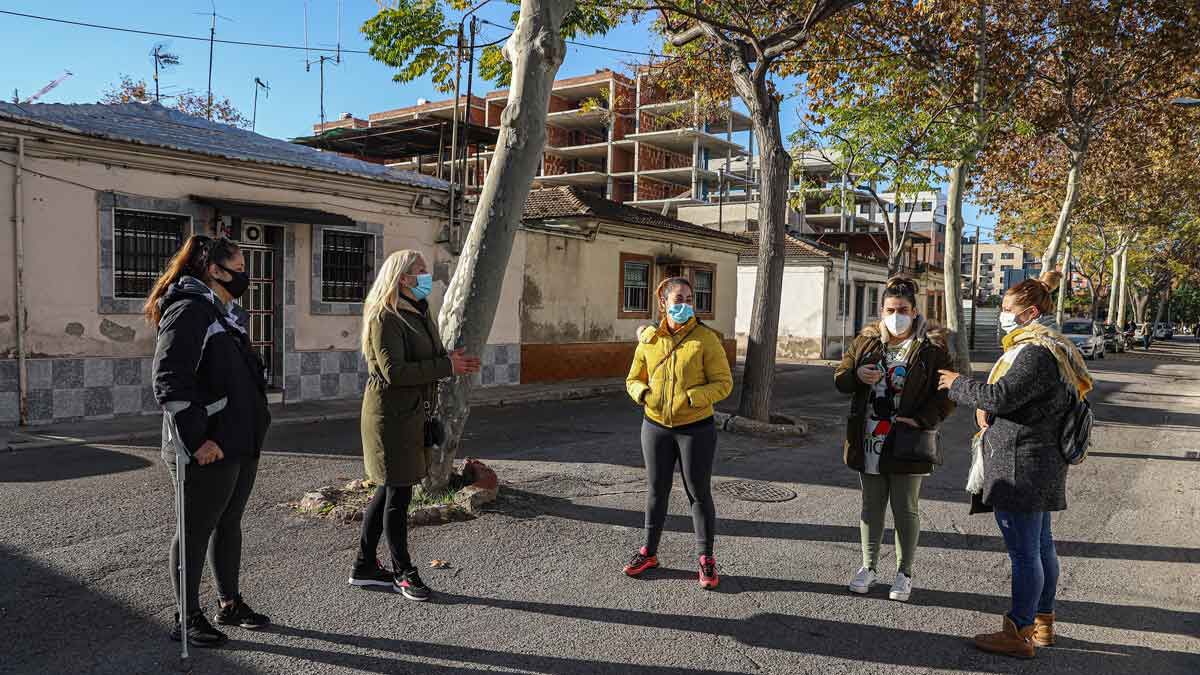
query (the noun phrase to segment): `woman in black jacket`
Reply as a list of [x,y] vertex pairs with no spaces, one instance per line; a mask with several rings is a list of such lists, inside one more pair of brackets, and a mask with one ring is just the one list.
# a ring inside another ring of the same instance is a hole
[[[245,293],[249,283],[242,252],[228,239],[194,235],[177,252],[154,287],[144,307],[147,320],[158,328],[154,367],[154,394],[164,412],[162,457],[175,483],[178,446],[190,457],[184,480],[186,523],[184,555],[188,571],[186,589],[178,589],[179,535],[177,531],[169,554],[175,593],[187,593],[187,638],[190,644],[202,647],[219,646],[227,637],[208,622],[199,603],[199,585],[207,548],[220,600],[215,619],[219,624],[255,628],[266,626],[270,619],[251,610],[239,593],[242,516],[256,477],[259,457],[270,420],[266,397],[265,368],[232,310],[232,301]],[[183,639],[178,614],[170,637],[175,640]]]

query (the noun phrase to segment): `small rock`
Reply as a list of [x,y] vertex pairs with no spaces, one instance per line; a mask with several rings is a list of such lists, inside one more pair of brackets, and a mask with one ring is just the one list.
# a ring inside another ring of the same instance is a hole
[[361,491],[367,489],[367,485],[365,480],[361,479],[357,479],[349,482],[344,486],[347,491]]
[[318,491],[305,493],[300,502],[298,508],[301,512],[315,513],[327,508],[331,503],[324,492]]
[[363,514],[362,510],[345,505],[334,507],[329,515],[335,520],[344,524],[349,524],[355,522],[360,522],[363,518]]
[[460,490],[455,496],[455,504],[472,515],[477,515],[484,505],[494,502],[498,495],[498,487],[488,488],[479,487],[479,483],[475,483]]
[[447,569],[451,568],[451,563],[448,561],[435,559],[430,562],[430,567],[436,569]]

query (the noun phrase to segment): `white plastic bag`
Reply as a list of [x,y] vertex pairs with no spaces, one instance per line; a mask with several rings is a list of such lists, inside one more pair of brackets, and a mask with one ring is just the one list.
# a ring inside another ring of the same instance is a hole
[[971,466],[969,471],[966,489],[969,493],[978,495],[982,493],[984,478],[983,455],[983,438],[984,432],[980,431],[973,437],[971,450],[972,456]]

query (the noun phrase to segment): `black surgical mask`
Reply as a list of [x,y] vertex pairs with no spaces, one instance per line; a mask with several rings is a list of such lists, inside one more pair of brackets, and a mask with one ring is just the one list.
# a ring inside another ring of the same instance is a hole
[[250,283],[248,273],[241,271],[237,271],[230,269],[218,264],[218,267],[232,275],[232,279],[228,280],[223,280],[217,279],[216,281],[222,285],[230,295],[234,299],[240,298],[246,291]]

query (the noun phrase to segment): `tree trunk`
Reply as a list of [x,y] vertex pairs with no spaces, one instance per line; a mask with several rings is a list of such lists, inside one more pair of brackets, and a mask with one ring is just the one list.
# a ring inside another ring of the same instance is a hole
[[[459,345],[471,354],[481,355],[492,327],[516,231],[520,225],[525,202],[540,162],[546,138],[546,123],[551,87],[566,50],[560,31],[562,20],[575,6],[575,0],[521,0],[519,21],[504,47],[504,55],[513,65],[512,84],[501,120],[498,144],[439,315],[439,329],[447,349]],[[447,433],[443,446],[434,450],[425,488],[436,491],[447,486],[469,414],[470,378],[457,376],[440,388],[439,399],[440,414]]]
[[1120,250],[1120,258],[1119,275],[1116,281],[1117,303],[1117,321],[1119,329],[1123,330],[1125,322],[1125,310],[1127,302],[1127,288],[1126,284],[1127,274],[1128,250],[1128,244],[1124,244]]
[[947,205],[946,243],[943,262],[945,281],[944,285],[945,327],[950,334],[949,344],[953,353],[956,371],[967,376],[971,371],[968,337],[963,328],[961,261],[961,248],[964,228],[963,203],[971,160],[963,158],[955,162],[950,172]]
[[1061,245],[1069,224],[1074,205],[1078,195],[1080,177],[1085,150],[1071,150],[1067,180],[1067,186],[1053,236],[1042,257],[1042,270],[1047,271],[1054,269]]
[[1131,294],[1135,308],[1137,323],[1145,323],[1148,317],[1148,313],[1151,296],[1149,290],[1137,289]]
[[792,158],[784,147],[779,119],[779,103],[770,95],[763,79],[749,86],[755,98],[745,101],[752,112],[754,132],[760,146],[761,176],[760,226],[758,260],[753,304],[738,412],[739,416],[761,421],[769,421],[776,355],[784,259],[788,180]]
[[1121,249],[1119,249],[1111,255],[1112,269],[1108,292],[1108,306],[1106,319],[1108,323],[1113,323],[1117,321],[1117,304],[1119,292]]
[[1158,305],[1156,310],[1155,325],[1159,324],[1164,322],[1164,317],[1168,306],[1171,293],[1169,288],[1168,288],[1160,292]]

